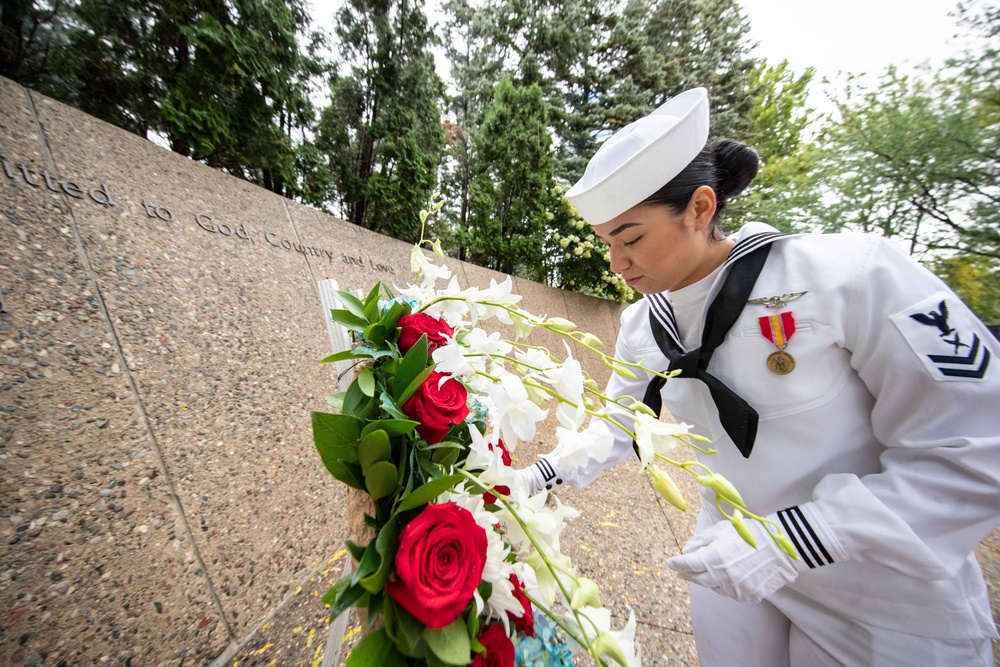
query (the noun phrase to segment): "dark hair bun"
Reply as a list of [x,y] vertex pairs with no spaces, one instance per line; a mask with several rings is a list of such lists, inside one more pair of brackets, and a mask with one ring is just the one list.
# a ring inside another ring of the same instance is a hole
[[758,173],[760,162],[757,152],[752,148],[740,142],[730,139],[722,139],[711,144],[710,149],[714,154],[718,171],[717,195],[723,202],[737,195],[747,187]]

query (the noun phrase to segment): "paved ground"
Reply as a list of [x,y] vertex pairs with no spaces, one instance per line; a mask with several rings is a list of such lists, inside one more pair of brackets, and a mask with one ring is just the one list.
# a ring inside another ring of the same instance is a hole
[[[617,627],[624,623],[630,609],[635,612],[645,665],[653,667],[696,666],[698,662],[690,629],[687,583],[677,578],[663,563],[678,552],[693,530],[694,512],[681,513],[663,503],[658,505],[656,494],[634,467],[626,464],[606,473],[586,490],[561,490],[559,498],[583,514],[563,532],[562,549],[571,556],[579,572],[599,581],[605,606],[615,614]],[[226,667],[245,666],[311,665],[318,667],[325,656],[324,665],[343,664],[344,657],[354,643],[359,631],[352,616],[327,648],[330,626],[319,598],[340,576],[344,562],[342,553],[323,565],[261,630]],[[1000,529],[982,543],[977,553],[991,588],[993,609],[1000,609]],[[678,473],[675,477],[690,502],[696,498],[695,484]],[[524,460],[532,460],[534,452],[518,452]],[[995,644],[994,652],[1000,665],[1000,645]],[[586,659],[578,661],[580,665],[593,664]],[[339,655],[324,654],[339,649]]]

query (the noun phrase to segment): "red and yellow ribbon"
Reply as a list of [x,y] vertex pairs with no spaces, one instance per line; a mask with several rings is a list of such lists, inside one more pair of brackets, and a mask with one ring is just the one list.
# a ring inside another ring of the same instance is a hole
[[791,311],[786,311],[781,313],[763,316],[759,318],[760,329],[763,335],[780,349],[785,347],[788,341],[795,334],[795,321]]

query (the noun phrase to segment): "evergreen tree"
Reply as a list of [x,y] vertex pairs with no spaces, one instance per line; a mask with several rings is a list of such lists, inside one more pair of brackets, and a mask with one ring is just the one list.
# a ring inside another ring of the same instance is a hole
[[[285,195],[297,195],[299,176],[293,131],[301,131],[312,122],[312,108],[308,98],[309,81],[323,70],[315,53],[316,34],[310,47],[301,49],[300,40],[310,26],[302,0],[198,0],[182,3],[159,0],[77,0],[61,3],[54,0],[48,13],[34,8],[19,19],[22,26],[28,21],[45,34],[34,41],[45,46],[24,46],[19,80],[97,117],[144,137],[161,136],[175,151]],[[27,4],[19,0],[4,8],[4,24],[17,23],[18,10]],[[8,34],[5,28],[3,53],[7,54]]]
[[660,0],[653,9],[645,26],[646,39],[662,63],[663,88],[652,92],[652,106],[657,106],[679,93],[696,86],[705,86],[709,91],[712,107],[712,132],[714,137],[728,137],[741,140],[747,136],[750,115],[754,100],[750,75],[756,63],[749,55],[751,46],[748,41],[749,23],[736,0]]
[[14,80],[40,91],[51,93],[57,92],[58,79],[54,76],[52,59],[54,54],[60,51],[59,47],[65,36],[66,3],[59,0],[5,0],[0,6],[0,76]]
[[318,144],[327,159],[333,178],[332,194],[344,217],[355,225],[414,242],[419,234],[419,210],[429,199],[436,182],[436,171],[442,155],[444,137],[438,104],[444,87],[435,71],[432,51],[433,39],[420,0],[351,0],[338,13],[336,30],[342,71],[331,80],[331,103],[322,113],[318,131]]
[[470,225],[464,232],[463,244],[467,249],[468,260],[481,266],[539,281],[545,281],[544,250],[546,208],[552,183],[552,165],[545,107],[539,85],[517,86],[505,76],[497,86],[494,101],[486,110],[474,157],[474,177],[470,186]]

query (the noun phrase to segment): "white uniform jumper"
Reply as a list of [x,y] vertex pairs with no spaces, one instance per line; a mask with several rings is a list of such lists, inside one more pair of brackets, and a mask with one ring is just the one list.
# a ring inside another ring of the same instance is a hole
[[[989,639],[998,638],[982,574],[972,552],[1000,517],[1000,346],[989,331],[941,281],[882,238],[849,234],[776,236],[773,228],[754,222],[739,231],[732,257],[765,233],[773,247],[751,293],[751,300],[803,293],[776,309],[748,303],[706,369],[749,403],[760,416],[752,454],[746,459],[727,436],[706,385],[697,379],[671,378],[661,392],[664,405],[675,418],[712,440],[716,454],[701,458],[715,471],[732,480],[754,513],[777,513],[801,527],[799,550],[810,569],[759,605],[734,602],[692,586],[696,632],[699,611],[718,600],[718,614],[776,614],[790,620],[794,636],[804,634],[813,651],[809,664],[904,665],[989,664]],[[649,322],[651,311],[681,347],[699,339],[702,322],[688,322],[680,341],[669,294],[651,295],[623,311],[615,356],[662,370],[670,365],[654,340]],[[635,456],[629,438],[595,418],[590,427],[612,430],[617,441],[610,457],[570,471],[561,466],[559,448],[546,457],[564,482],[580,487],[589,483],[604,469]],[[761,332],[758,317],[791,311],[796,329],[786,348],[797,364],[787,376],[769,372],[765,359],[777,349]],[[642,397],[650,377],[628,380],[613,374],[606,393]],[[718,623],[709,631],[720,638],[697,636],[703,665],[712,664],[710,643],[726,643],[727,625]],[[698,524],[699,532],[719,520],[710,491],[704,497]],[[769,664],[763,655],[755,663],[753,644],[742,644],[740,665]],[[709,304],[728,270],[728,262],[710,277]]]

